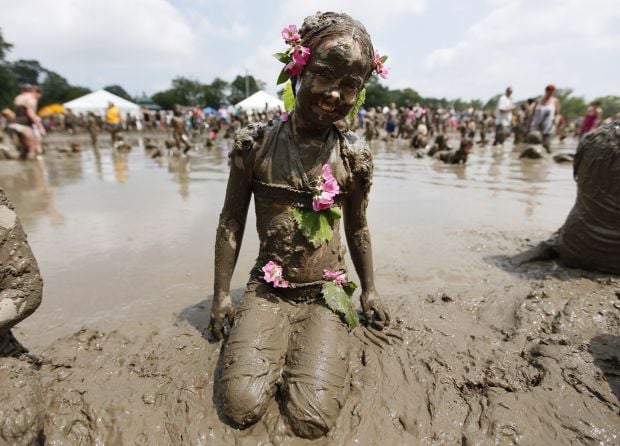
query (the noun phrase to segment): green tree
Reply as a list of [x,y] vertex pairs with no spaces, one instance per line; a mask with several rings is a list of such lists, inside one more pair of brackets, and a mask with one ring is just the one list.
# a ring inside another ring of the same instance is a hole
[[18,84],[11,70],[4,64],[0,63],[0,108],[11,107],[13,106],[13,101],[15,97],[19,92]]
[[11,49],[13,46],[12,44],[5,41],[2,34],[2,30],[0,27],[0,62],[4,61],[7,54]]
[[392,102],[392,94],[389,88],[381,84],[376,77],[372,76],[369,80],[366,85],[366,96],[365,107],[382,107],[388,105]]
[[211,107],[217,109],[226,103],[227,99],[227,93],[231,88],[229,84],[225,81],[219,78],[215,78],[210,85],[204,85],[203,97],[203,101],[202,105]]
[[133,98],[119,85],[114,84],[116,85],[110,85],[103,88],[105,90],[120,97],[133,102]]
[[19,60],[10,64],[10,68],[19,84],[26,83],[36,85],[38,84],[40,79],[46,72],[45,68],[43,68],[37,60]]
[[3,39],[2,31],[0,27],[0,108],[8,107],[12,107],[13,99],[19,91],[17,81],[13,73],[10,69],[10,66],[4,61],[7,54],[11,49],[14,46]]
[[573,89],[569,88],[564,88],[562,89],[556,89],[554,95],[559,99],[561,106],[561,114],[568,119],[579,117],[584,115],[587,109],[587,105],[585,101],[582,97],[577,97],[573,96]]
[[406,88],[402,90],[396,90],[389,92],[393,103],[394,101],[398,107],[407,106],[413,106],[417,103],[421,103],[423,98],[419,94],[418,92],[410,88]]
[[616,116],[616,114],[620,113],[620,96],[606,96],[597,98],[601,103],[601,107],[603,111],[603,118],[612,117],[612,118]]
[[[265,87],[265,83],[256,79],[251,75],[243,76],[237,75],[230,85],[230,92],[228,99],[231,104],[235,104],[246,98],[246,97],[255,93]],[[246,95],[246,85],[248,90]]]
[[172,80],[172,88],[171,88],[162,92],[155,93],[152,98],[155,103],[165,109],[171,110],[175,105],[190,106],[201,106],[204,99],[204,86],[197,81],[188,79],[180,76]]

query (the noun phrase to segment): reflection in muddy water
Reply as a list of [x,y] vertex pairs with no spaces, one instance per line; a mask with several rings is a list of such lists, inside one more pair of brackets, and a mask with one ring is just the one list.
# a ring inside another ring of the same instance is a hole
[[[115,153],[105,144],[95,151],[86,143],[82,153],[70,155],[47,154],[44,160],[30,163],[7,161],[0,163],[0,184],[14,204],[25,227],[45,280],[44,301],[38,312],[21,325],[31,344],[70,332],[89,322],[108,323],[126,318],[137,320],[146,314],[164,317],[203,299],[211,292],[214,234],[226,187],[229,140],[220,140],[214,147],[191,152],[188,158],[150,158],[141,139],[129,137],[136,143],[129,153]],[[437,269],[467,261],[454,256],[456,238],[452,234],[484,229],[499,231],[553,231],[561,224],[574,200],[575,190],[571,165],[559,165],[548,159],[522,161],[508,143],[502,150],[476,146],[465,166],[445,165],[431,158],[416,159],[406,141],[374,141],[375,177],[369,214],[380,278],[382,268],[404,268],[413,263],[412,273],[421,281],[425,276],[429,287],[437,285]],[[233,281],[233,287],[243,287],[257,251],[253,217],[250,209],[244,244]],[[569,140],[567,149],[574,148],[575,142]],[[163,136],[155,141],[163,146]],[[402,256],[394,261],[394,252]]]

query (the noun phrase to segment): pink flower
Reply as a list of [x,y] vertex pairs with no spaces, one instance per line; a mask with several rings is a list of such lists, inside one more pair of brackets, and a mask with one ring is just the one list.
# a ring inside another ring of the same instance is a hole
[[298,32],[297,26],[293,24],[292,24],[287,27],[283,28],[282,33],[281,31],[282,36],[287,44],[292,45],[299,41],[301,38],[300,34]]
[[300,45],[296,45],[293,49],[292,54],[292,59],[296,64],[305,65],[310,57],[310,52],[311,54],[310,48],[304,47]]
[[329,164],[325,164],[322,168],[322,177],[324,181],[320,182],[322,187],[322,191],[332,194],[332,196],[338,195],[340,191],[339,186],[337,180],[333,176],[331,168]]
[[264,273],[264,277],[263,278],[265,282],[270,283],[276,288],[287,288],[290,284],[282,278],[283,271],[282,267],[273,261],[269,261],[266,265],[261,268]]
[[290,76],[296,76],[300,74],[303,70],[303,64],[298,64],[294,62],[291,62],[286,65],[284,69],[286,73]]
[[375,72],[382,77],[382,78],[387,79],[389,72],[388,68],[383,65],[383,57],[377,52],[375,52],[374,57],[374,61],[376,65]]
[[313,198],[312,205],[314,211],[321,211],[329,208],[333,205],[334,201],[333,195],[330,193],[324,192],[319,195],[314,197]]
[[331,280],[337,285],[343,286],[347,285],[348,281],[346,275],[343,271],[338,271],[334,270],[324,269],[323,272],[323,278],[326,280]]
[[289,117],[289,113],[287,112],[282,112],[280,116],[282,122],[284,122],[288,121]]
[[377,72],[382,78],[387,79],[389,74],[389,71],[387,67],[382,66],[379,68],[378,66],[377,71]]
[[376,65],[382,65],[381,57],[380,53],[376,52],[374,54],[374,61]]

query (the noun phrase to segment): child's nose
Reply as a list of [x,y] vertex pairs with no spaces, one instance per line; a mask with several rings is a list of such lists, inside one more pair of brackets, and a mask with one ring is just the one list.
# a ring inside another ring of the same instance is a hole
[[341,97],[340,92],[336,87],[333,87],[333,88],[328,91],[327,91],[325,95],[327,99],[333,102],[339,102]]

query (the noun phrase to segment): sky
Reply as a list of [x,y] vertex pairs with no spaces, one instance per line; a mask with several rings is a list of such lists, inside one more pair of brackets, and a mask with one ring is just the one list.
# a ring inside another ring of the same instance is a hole
[[36,59],[45,67],[65,76],[71,84],[95,89],[114,84],[120,85],[132,95],[149,94],[168,88],[173,77],[183,76],[209,84],[216,76],[228,81],[247,72],[266,83],[268,92],[277,92],[275,81],[282,65],[271,56],[285,48],[279,31],[289,24],[301,25],[304,17],[319,11],[345,12],[362,22],[370,33],[376,50],[389,56],[390,79],[381,82],[390,88],[413,88],[423,96],[485,100],[512,86],[516,100],[541,94],[547,84],[573,88],[576,94],[590,100],[603,95],[620,95],[620,8],[618,0],[349,0],[336,1],[310,0],[0,0],[0,26],[5,40],[14,45],[8,60]]

